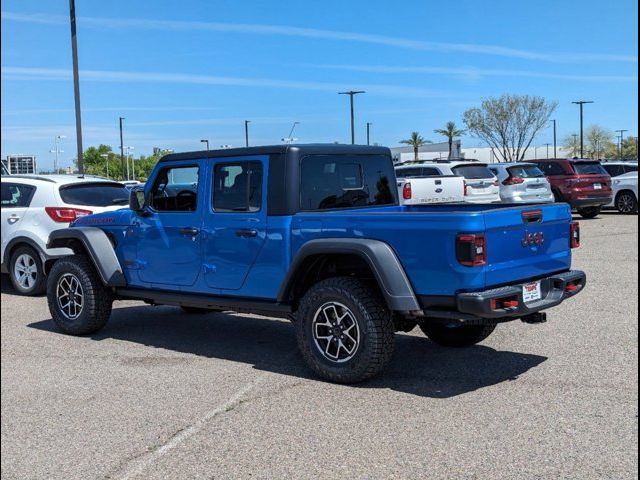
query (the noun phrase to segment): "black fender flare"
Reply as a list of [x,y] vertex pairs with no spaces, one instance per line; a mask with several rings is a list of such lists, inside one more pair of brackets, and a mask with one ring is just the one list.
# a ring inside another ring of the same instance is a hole
[[308,241],[299,249],[291,263],[289,270],[280,288],[278,295],[278,302],[287,303],[290,292],[294,285],[301,266],[308,257],[321,254],[355,254],[362,258],[369,266],[374,274],[388,307],[393,311],[416,311],[421,309],[410,282],[403,267],[393,249],[385,242],[373,239],[333,238],[322,238]]
[[47,244],[47,248],[59,248],[63,247],[70,248],[76,253],[82,253],[78,251],[78,242],[83,246],[99,274],[102,281],[106,286],[123,287],[127,285],[125,277],[111,241],[104,231],[95,227],[73,227],[53,231],[50,235]]

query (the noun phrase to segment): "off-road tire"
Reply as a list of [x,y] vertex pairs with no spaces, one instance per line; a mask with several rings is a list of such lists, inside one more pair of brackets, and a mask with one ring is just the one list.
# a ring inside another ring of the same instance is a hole
[[[19,294],[27,296],[33,296],[41,294],[46,290],[46,278],[42,262],[39,254],[34,248],[24,245],[16,248],[11,255],[9,265],[9,277],[14,288]],[[33,265],[36,269],[35,283],[29,288],[23,287],[15,276],[15,270],[16,264],[19,258],[26,255],[34,261]]]
[[444,347],[461,348],[471,346],[481,342],[490,336],[496,328],[496,324],[482,325],[469,325],[450,327],[434,323],[423,323],[419,325],[422,331],[430,340],[439,345]]
[[[85,255],[74,255],[57,260],[49,273],[47,285],[47,297],[49,309],[56,326],[65,333],[73,335],[87,335],[97,332],[105,326],[111,314],[113,299],[113,293],[108,287],[104,286],[92,262]],[[80,313],[77,318],[72,320],[66,317],[59,305],[57,294],[58,283],[64,274],[70,274],[77,278],[82,288],[84,297]]]
[[[332,382],[348,384],[364,381],[380,373],[391,359],[394,347],[394,329],[392,312],[389,311],[378,292],[356,279],[348,277],[334,277],[319,282],[309,289],[301,300],[296,316],[296,332],[298,346],[304,360],[311,369],[322,378]],[[313,334],[313,320],[320,308],[329,302],[338,302],[349,309],[357,323],[359,331],[359,340],[357,348],[350,359],[341,363],[332,362],[324,356],[315,342]]]
[[585,208],[580,208],[577,210],[580,215],[584,218],[587,219],[591,219],[595,218],[601,213],[602,207],[583,207]]

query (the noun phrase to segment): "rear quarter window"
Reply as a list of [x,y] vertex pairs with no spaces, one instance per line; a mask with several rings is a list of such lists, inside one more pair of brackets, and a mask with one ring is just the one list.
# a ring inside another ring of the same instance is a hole
[[310,155],[302,158],[301,165],[300,206],[302,210],[318,210],[359,207],[379,205],[397,205],[397,190],[395,184],[395,176],[393,166],[390,158],[382,155]]
[[466,179],[483,179],[492,178],[495,176],[487,166],[483,165],[463,165],[452,168],[453,174],[464,177]]
[[119,205],[127,205],[129,200],[129,190],[121,184],[115,183],[99,182],[101,183],[85,183],[73,184],[66,186],[60,187],[60,196],[63,202],[67,204],[76,205],[104,207]]
[[604,169],[600,163],[596,162],[576,162],[573,166],[576,173],[580,175],[608,175],[608,172]]

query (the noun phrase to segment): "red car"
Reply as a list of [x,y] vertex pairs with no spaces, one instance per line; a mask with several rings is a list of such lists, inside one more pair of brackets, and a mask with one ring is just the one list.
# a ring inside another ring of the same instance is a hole
[[551,185],[556,201],[569,203],[583,218],[595,218],[600,212],[603,206],[609,204],[612,200],[612,181],[610,176],[598,161],[583,159],[549,159],[530,161],[536,163],[545,174]]

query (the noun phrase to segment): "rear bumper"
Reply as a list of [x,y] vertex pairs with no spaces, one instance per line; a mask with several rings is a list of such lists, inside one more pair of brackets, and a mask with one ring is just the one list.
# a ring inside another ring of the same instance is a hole
[[[523,299],[523,286],[533,282],[525,282],[479,292],[461,293],[456,296],[456,308],[461,313],[487,319],[519,318],[542,311],[560,304],[565,300],[574,296],[581,292],[586,284],[586,276],[584,272],[575,270],[536,280],[540,282],[542,299],[526,304]],[[518,299],[518,307],[496,309],[492,306],[493,300],[508,298]],[[575,289],[567,286],[576,285]]]
[[573,208],[591,207],[600,207],[608,204],[612,202],[612,196],[596,196],[592,197],[587,197],[573,199],[569,202]]

